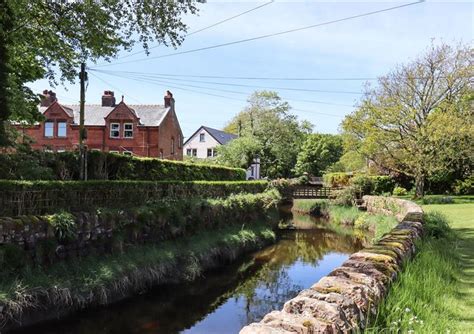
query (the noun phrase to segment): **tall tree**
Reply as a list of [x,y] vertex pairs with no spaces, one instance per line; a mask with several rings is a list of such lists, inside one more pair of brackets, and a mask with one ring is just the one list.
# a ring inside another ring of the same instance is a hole
[[156,42],[177,47],[182,41],[186,26],[179,17],[184,13],[196,13],[198,0],[165,1],[159,0],[59,1],[27,0],[0,0],[0,93],[0,145],[7,145],[6,124],[7,120],[22,120],[33,121],[39,119],[40,115],[37,110],[38,97],[24,84],[38,79],[47,78],[52,85],[66,81],[73,82],[76,78],[80,62],[96,62],[100,57],[109,60],[122,49],[129,50],[138,42],[148,51],[149,43]]
[[242,137],[250,138],[257,143],[260,148],[259,152],[261,167],[261,174],[271,178],[292,176],[292,171],[296,162],[298,151],[304,141],[305,135],[311,132],[312,126],[308,121],[299,122],[295,115],[290,114],[290,108],[289,104],[281,99],[276,92],[268,91],[257,91],[250,96],[248,106],[231,120],[224,130],[233,133],[238,134]]
[[443,44],[438,46],[432,45],[426,53],[410,63],[402,65],[378,80],[378,85],[374,88],[368,87],[359,108],[344,120],[342,126],[347,138],[347,145],[363,154],[381,167],[408,175],[415,179],[416,195],[423,196],[425,179],[434,173],[452,168],[466,157],[473,157],[474,124],[472,102],[473,54],[471,48],[460,45],[456,47]]
[[315,176],[322,176],[322,173],[330,166],[339,161],[343,153],[343,142],[341,136],[328,134],[313,134],[308,135],[298,154],[297,163],[295,167],[295,171],[299,176],[305,172]]

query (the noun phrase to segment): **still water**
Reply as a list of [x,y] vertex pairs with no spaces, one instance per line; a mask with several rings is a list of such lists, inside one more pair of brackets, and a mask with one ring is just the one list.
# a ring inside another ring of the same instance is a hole
[[335,229],[321,221],[313,221],[306,217],[294,218],[294,225],[303,229],[283,230],[278,233],[278,242],[257,252],[248,255],[233,263],[206,273],[204,277],[187,284],[161,286],[143,295],[103,308],[85,311],[68,318],[25,329],[20,333],[82,334],[117,333],[147,333],[227,334],[238,333],[240,328],[251,322],[258,321],[267,313],[273,310],[280,309],[287,300],[293,298],[301,290],[309,287],[347,259],[350,254],[362,248],[364,242],[346,230]]

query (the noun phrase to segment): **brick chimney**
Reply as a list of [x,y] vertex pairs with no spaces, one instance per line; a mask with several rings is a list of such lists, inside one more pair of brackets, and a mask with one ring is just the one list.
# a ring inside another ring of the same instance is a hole
[[42,94],[43,96],[40,103],[40,106],[44,107],[48,107],[57,100],[56,93],[50,90],[44,90]]
[[164,104],[165,108],[168,107],[174,106],[174,100],[173,95],[168,89],[164,97]]
[[102,98],[102,107],[111,107],[115,106],[116,101],[114,96],[114,92],[112,91],[104,91]]

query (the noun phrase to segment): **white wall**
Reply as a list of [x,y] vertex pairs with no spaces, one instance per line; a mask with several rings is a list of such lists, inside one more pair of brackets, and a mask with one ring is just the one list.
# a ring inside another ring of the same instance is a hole
[[[208,148],[214,148],[221,145],[208,133],[208,132],[202,129],[194,135],[183,147],[183,155],[187,155],[187,149],[197,149],[197,158],[203,159],[207,158],[207,152]],[[204,133],[205,137],[205,142],[200,142],[200,133]]]

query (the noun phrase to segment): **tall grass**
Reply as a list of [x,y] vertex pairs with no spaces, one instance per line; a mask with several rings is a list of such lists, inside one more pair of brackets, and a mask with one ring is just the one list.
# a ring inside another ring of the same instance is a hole
[[242,252],[259,248],[264,244],[275,240],[275,235],[270,226],[264,223],[256,223],[246,226],[229,226],[212,232],[202,231],[191,237],[172,241],[167,241],[154,245],[142,245],[127,249],[127,253],[106,256],[96,255],[73,261],[57,263],[46,270],[39,268],[34,269],[28,268],[15,275],[0,272],[0,305],[10,322],[20,316],[22,312],[36,308],[56,307],[70,309],[80,308],[92,304],[105,304],[110,301],[148,288],[152,285],[176,281],[191,280],[202,274],[203,270],[219,264],[220,262],[233,260]]
[[456,248],[456,239],[448,225],[445,217],[438,213],[430,213],[425,216],[425,236],[417,245],[418,251],[413,261],[407,262],[401,275],[391,288],[387,297],[379,306],[377,315],[372,321],[372,325],[367,331],[371,333],[389,332],[394,333],[448,333],[455,328],[456,300],[458,284],[456,278],[459,273],[459,259]]

